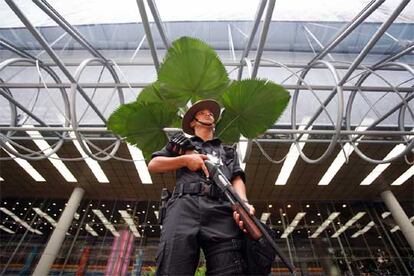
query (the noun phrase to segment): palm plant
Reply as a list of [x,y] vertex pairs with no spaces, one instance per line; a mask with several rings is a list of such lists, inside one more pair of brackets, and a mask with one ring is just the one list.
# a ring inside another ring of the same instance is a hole
[[268,80],[248,79],[239,81],[235,80],[230,80],[223,64],[214,50],[210,46],[198,39],[187,37],[182,37],[173,42],[166,55],[159,69],[157,81],[145,87],[134,102],[123,105],[113,112],[108,121],[108,128],[125,139],[129,143],[138,147],[142,150],[145,158],[149,157],[151,153],[160,149],[167,143],[167,137],[163,129],[167,127],[180,127],[181,118],[187,109],[188,105],[202,99],[216,99],[224,109],[220,120],[216,126],[216,136],[226,143],[234,143],[239,141],[241,135],[247,138],[252,139],[263,133],[276,122],[289,102],[290,95],[283,87]]

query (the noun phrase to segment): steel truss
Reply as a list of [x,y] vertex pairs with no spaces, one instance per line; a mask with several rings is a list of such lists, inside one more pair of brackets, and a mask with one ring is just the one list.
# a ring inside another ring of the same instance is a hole
[[[295,143],[302,159],[309,163],[318,163],[323,161],[334,152],[338,144],[350,143],[360,157],[368,162],[377,164],[391,162],[413,152],[414,144],[414,117],[412,101],[414,94],[414,68],[410,65],[396,60],[414,51],[414,42],[398,52],[370,66],[363,65],[362,61],[411,0],[402,0],[352,62],[347,63],[334,60],[330,54],[333,49],[346,38],[370,15],[382,5],[385,0],[372,0],[362,11],[337,33],[326,46],[322,46],[315,36],[306,28],[307,34],[321,46],[321,50],[307,64],[299,65],[284,64],[275,60],[262,58],[263,51],[276,0],[262,0],[259,4],[251,31],[239,62],[226,64],[238,67],[238,79],[242,78],[244,67],[247,67],[249,77],[256,78],[260,67],[272,67],[284,69],[290,75],[280,84],[293,92],[290,122],[289,127],[277,125],[256,140],[260,142],[276,142]],[[45,63],[4,39],[0,39],[0,45],[21,57],[0,62],[0,95],[10,103],[10,126],[0,126],[0,145],[7,151],[18,157],[30,160],[46,159],[58,151],[66,140],[77,139],[85,152],[94,160],[104,161],[112,158],[129,161],[115,156],[122,142],[121,138],[112,134],[105,127],[107,120],[103,111],[94,102],[94,98],[88,96],[84,89],[91,88],[113,88],[110,102],[115,94],[120,105],[125,102],[123,88],[143,88],[149,83],[131,83],[123,76],[125,81],[121,83],[117,71],[123,73],[115,60],[109,60],[96,49],[45,0],[32,0],[36,5],[54,21],[73,39],[82,45],[94,57],[83,60],[77,67],[75,74],[71,73],[42,35],[12,0],[5,1],[52,59],[53,63]],[[65,120],[62,126],[50,125],[33,112],[34,106],[27,107],[14,98],[12,90],[24,88],[47,89],[59,89],[63,105],[58,107]],[[358,145],[368,143],[403,143],[406,149],[398,155],[387,160],[377,160],[369,157],[359,149]],[[366,113],[373,110],[377,115],[377,119],[368,125],[364,131],[355,130],[356,126],[351,124],[355,100],[358,95],[367,102],[369,109]],[[15,83],[3,81],[1,73],[19,66],[32,67],[37,69],[40,81],[36,83]],[[305,129],[299,129],[297,111],[300,107],[299,102],[300,97],[309,93],[319,102],[319,106],[306,123]],[[18,143],[32,138],[21,133],[32,130],[43,132],[43,139],[54,142],[47,156],[41,151],[34,151]],[[83,115],[78,118],[79,112],[75,103],[79,93],[102,122],[101,126],[87,127],[80,124]],[[158,70],[159,60],[143,0],[136,0],[153,61],[152,65]],[[100,66],[112,76],[113,83],[85,83],[81,81],[82,74],[88,66]],[[158,31],[166,49],[171,45],[154,1],[147,1]],[[299,143],[323,143],[328,145],[322,155],[315,159],[310,159],[302,150]],[[322,70],[330,72],[331,83],[327,85],[313,84],[306,80],[310,70]],[[376,106],[385,95],[394,94],[400,101],[391,107],[382,114],[376,110]],[[399,71],[407,75],[407,79],[397,85],[378,71]],[[264,17],[255,58],[249,58],[249,53],[264,13]],[[398,119],[393,128],[385,130],[378,125],[393,114],[398,114]],[[327,116],[331,124],[327,129],[312,128],[315,121],[322,115]],[[37,122],[37,126],[24,126],[18,119],[19,111]],[[369,78],[374,76],[386,85],[373,86],[365,84]],[[373,103],[366,98],[366,93],[382,93],[380,99]],[[110,141],[111,145],[103,149],[96,145],[93,141]],[[63,82],[55,71],[57,67],[69,81]],[[322,100],[319,91],[330,91],[330,95]],[[46,82],[42,71],[49,75],[54,82]],[[335,106],[335,112],[329,111],[328,105]],[[349,98],[345,101],[344,91],[349,92]],[[248,154],[251,149],[252,141],[248,142]],[[141,65],[136,63],[124,63],[120,65]],[[296,84],[287,83],[295,79]],[[166,128],[167,132],[176,130]]]

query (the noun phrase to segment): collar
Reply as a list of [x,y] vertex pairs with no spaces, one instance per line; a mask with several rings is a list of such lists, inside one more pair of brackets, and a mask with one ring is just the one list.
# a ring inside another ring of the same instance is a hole
[[204,140],[197,136],[193,136],[189,139],[192,141],[196,142],[207,143],[207,142],[212,144],[213,145],[220,145],[222,143],[220,139],[216,137],[215,137],[211,140],[204,141]]

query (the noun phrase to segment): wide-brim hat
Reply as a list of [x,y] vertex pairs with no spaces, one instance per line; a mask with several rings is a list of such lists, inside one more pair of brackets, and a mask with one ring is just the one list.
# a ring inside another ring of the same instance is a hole
[[207,100],[202,100],[198,101],[192,105],[188,111],[185,114],[182,120],[182,128],[185,133],[192,135],[194,135],[194,130],[190,125],[196,114],[198,112],[202,110],[207,109],[212,112],[215,120],[215,124],[219,120],[221,108],[218,102],[214,100],[210,99],[205,99]]

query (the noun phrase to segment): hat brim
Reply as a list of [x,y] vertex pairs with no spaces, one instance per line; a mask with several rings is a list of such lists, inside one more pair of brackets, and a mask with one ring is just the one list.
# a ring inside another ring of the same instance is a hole
[[191,126],[191,123],[194,118],[196,113],[202,110],[207,109],[212,112],[215,120],[215,124],[219,120],[221,108],[218,102],[214,100],[202,100],[198,101],[193,105],[191,107],[185,114],[182,121],[182,128],[185,133],[192,135],[194,135],[194,130]]

